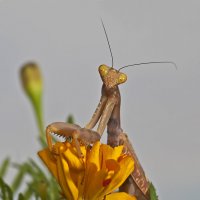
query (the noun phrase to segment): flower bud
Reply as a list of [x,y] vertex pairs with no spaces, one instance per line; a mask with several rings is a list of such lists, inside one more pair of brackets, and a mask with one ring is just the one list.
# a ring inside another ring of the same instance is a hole
[[42,76],[39,68],[37,64],[33,62],[29,62],[22,66],[21,71],[21,79],[23,87],[25,91],[25,92],[31,100],[32,101],[38,101],[37,98],[41,98],[42,93],[43,89]]
[[21,77],[22,85],[24,89],[25,92],[29,98],[33,106],[34,111],[36,116],[36,120],[38,125],[38,128],[40,132],[39,138],[42,145],[45,146],[44,138],[45,138],[43,122],[43,116],[42,103],[43,85],[42,76],[39,68],[37,64],[33,62],[29,62],[22,66],[20,73]]

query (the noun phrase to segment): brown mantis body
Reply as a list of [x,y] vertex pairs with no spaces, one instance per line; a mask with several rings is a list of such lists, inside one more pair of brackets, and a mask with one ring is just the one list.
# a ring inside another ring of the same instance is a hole
[[90,121],[86,126],[87,129],[93,129],[99,120],[97,131],[101,136],[107,125],[108,139],[108,144],[114,147],[122,144],[125,146],[124,151],[125,151],[132,156],[135,162],[135,167],[134,171],[121,188],[120,190],[129,193],[136,195],[138,200],[145,200],[149,199],[147,194],[149,186],[149,183],[146,177],[142,167],[129,140],[127,136],[123,131],[120,124],[120,109],[121,99],[120,92],[118,86],[119,84],[124,83],[127,79],[126,75],[118,71],[111,67],[104,65],[99,66],[99,72],[101,76],[103,82],[102,91],[102,95],[99,103]]

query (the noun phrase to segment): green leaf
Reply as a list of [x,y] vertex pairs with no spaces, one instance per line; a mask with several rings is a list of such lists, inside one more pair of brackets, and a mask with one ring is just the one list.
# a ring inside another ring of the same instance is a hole
[[53,200],[56,199],[60,199],[61,195],[61,192],[59,186],[54,177],[51,176],[49,180],[49,190],[48,195],[49,193],[49,198]]
[[74,124],[75,121],[73,115],[69,115],[67,118],[66,122],[72,124]]
[[13,196],[12,189],[6,184],[5,183],[6,193],[7,191],[7,196],[8,200],[13,200]]
[[29,183],[24,193],[24,199],[30,199],[33,194],[34,194],[34,189],[33,191],[32,184],[34,183],[30,183],[30,185]]
[[1,163],[0,172],[0,177],[4,177],[7,171],[10,164],[10,158],[6,158],[6,160],[5,158],[2,164]]
[[5,192],[6,194],[4,182],[0,177],[0,190],[1,188],[0,192],[0,196],[2,199],[5,198],[6,195]]
[[31,159],[29,159],[30,165],[33,166],[31,167],[35,169],[38,175],[41,179],[43,179],[47,180],[47,178],[44,172],[43,171],[35,161]]
[[38,139],[40,144],[42,148],[46,148],[47,146],[46,138],[40,137]]
[[3,181],[4,180],[0,178],[0,197],[4,200],[13,200],[13,196],[12,189]]
[[23,180],[25,175],[26,175],[27,170],[27,166],[23,164],[24,165],[15,165],[18,169],[19,170],[13,181],[11,185],[12,185],[12,190],[15,191],[19,188],[22,183]]
[[153,184],[151,183],[149,188],[150,194],[150,200],[159,200],[158,197],[157,193],[156,195],[156,190]]
[[25,198],[21,192],[18,197],[18,200],[25,200]]

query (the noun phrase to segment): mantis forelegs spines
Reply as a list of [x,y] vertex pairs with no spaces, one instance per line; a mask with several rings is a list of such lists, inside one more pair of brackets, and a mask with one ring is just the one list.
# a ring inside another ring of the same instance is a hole
[[63,122],[55,122],[47,126],[46,130],[46,134],[47,142],[50,152],[52,149],[53,145],[51,133],[55,133],[53,134],[60,136],[67,138],[68,137],[73,137],[78,138],[74,136],[79,134],[78,130],[81,128],[81,127],[77,125],[73,124],[67,124]]
[[80,149],[80,145],[79,141],[80,141],[85,144],[88,145],[95,142],[100,140],[100,135],[96,132],[92,130],[84,128],[81,128],[79,125],[66,123],[62,122],[55,122],[47,126],[46,131],[46,135],[48,147],[51,152],[53,149],[53,144],[52,140],[51,133],[53,133],[56,135],[64,137],[66,139],[70,137],[72,137],[75,146],[79,157],[82,157],[82,154]]

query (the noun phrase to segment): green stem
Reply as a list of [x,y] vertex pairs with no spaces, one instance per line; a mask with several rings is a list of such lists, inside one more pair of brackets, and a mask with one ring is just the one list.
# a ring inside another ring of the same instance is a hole
[[32,98],[32,102],[35,113],[36,120],[39,131],[39,140],[40,144],[44,147],[46,147],[45,136],[44,130],[43,115],[42,100],[42,95],[39,96],[34,98]]

